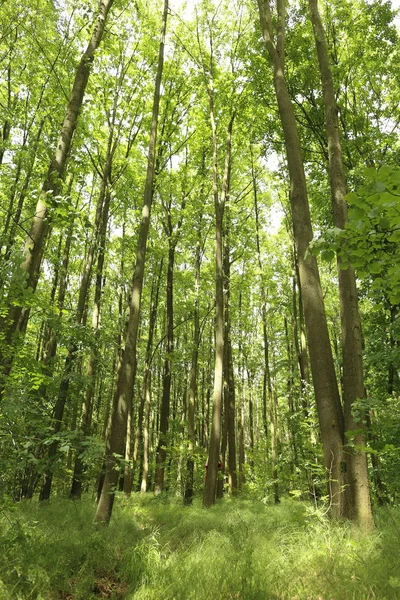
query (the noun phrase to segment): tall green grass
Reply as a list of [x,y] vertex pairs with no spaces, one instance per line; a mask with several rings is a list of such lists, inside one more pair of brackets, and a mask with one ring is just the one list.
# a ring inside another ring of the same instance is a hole
[[0,600],[91,600],[101,598],[136,600],[234,600],[400,600],[400,510],[394,507],[377,513],[377,531],[370,535],[363,535],[350,524],[333,523],[298,501],[288,500],[277,506],[266,506],[262,502],[239,499],[226,499],[207,511],[198,502],[192,507],[185,507],[175,500],[134,495],[128,502],[120,497],[110,528],[97,530],[92,524],[94,505],[88,501],[79,502],[59,501],[43,507],[29,501],[2,512],[0,527]]

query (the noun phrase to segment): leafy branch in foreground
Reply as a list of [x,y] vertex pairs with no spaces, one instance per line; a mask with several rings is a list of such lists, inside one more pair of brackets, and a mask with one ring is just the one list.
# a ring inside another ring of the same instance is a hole
[[340,256],[342,269],[347,269],[350,264],[355,268],[360,279],[369,277],[371,281],[371,288],[375,290],[384,290],[391,304],[396,306],[400,301],[400,266],[398,261],[400,236],[400,170],[394,167],[384,166],[377,170],[372,167],[364,169],[364,184],[355,191],[349,193],[346,197],[349,208],[349,218],[344,230],[336,227],[324,231],[318,240],[312,242],[310,248],[311,254],[320,255],[323,260],[331,261],[335,255]]

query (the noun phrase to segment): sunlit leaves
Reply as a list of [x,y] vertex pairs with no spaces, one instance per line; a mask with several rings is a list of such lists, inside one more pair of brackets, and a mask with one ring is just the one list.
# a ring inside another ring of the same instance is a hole
[[314,252],[320,252],[323,259],[328,261],[334,258],[336,252],[341,259],[342,268],[346,268],[351,263],[361,277],[368,277],[373,290],[385,290],[393,304],[398,304],[400,300],[400,275],[399,256],[400,226],[400,171],[396,168],[385,166],[378,170],[372,168],[366,169],[364,173],[365,183],[355,192],[350,192],[346,197],[349,207],[349,219],[344,231],[337,228],[328,230],[312,245]]

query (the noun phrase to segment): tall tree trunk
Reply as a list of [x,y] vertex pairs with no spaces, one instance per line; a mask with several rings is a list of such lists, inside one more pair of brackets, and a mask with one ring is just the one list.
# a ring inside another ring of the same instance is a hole
[[[74,81],[61,131],[36,208],[30,231],[25,243],[24,252],[24,260],[21,266],[22,271],[26,274],[26,285],[34,291],[37,285],[46,240],[50,229],[51,213],[48,208],[48,195],[54,196],[60,193],[66,165],[71,146],[73,134],[75,130],[88,81],[95,53],[103,37],[107,15],[114,0],[101,0],[91,38],[87,47],[81,58],[76,71]],[[7,345],[12,345],[13,337],[18,328],[22,330],[20,323],[23,306],[10,306],[5,322],[6,332],[5,341]],[[3,366],[3,372],[7,375],[11,368],[13,360],[13,352],[8,352],[6,357],[0,357],[0,362]],[[29,310],[27,307],[25,318],[26,323],[29,314]]]
[[[143,389],[143,408],[139,411],[133,458],[133,462],[134,468],[137,464],[139,453],[141,440],[143,436],[142,476],[140,488],[140,492],[146,492],[148,484],[149,462],[149,437],[151,402],[151,375],[152,349],[154,336],[156,329],[159,294],[163,265],[163,259],[161,259],[157,280],[153,279],[149,325],[149,330],[146,353]],[[144,416],[144,427],[142,422]]]
[[230,333],[227,341],[228,345],[228,392],[227,415],[228,445],[228,475],[229,491],[231,495],[235,495],[238,490],[237,463],[236,460],[236,405],[234,373],[232,347]]
[[155,486],[154,492],[156,495],[162,492],[164,488],[164,483],[165,467],[167,452],[170,404],[171,400],[172,362],[172,357],[174,349],[174,318],[173,289],[174,276],[175,254],[176,246],[178,242],[183,219],[183,213],[186,202],[186,194],[183,190],[181,204],[180,217],[174,226],[172,216],[172,196],[170,195],[168,203],[163,203],[164,208],[166,215],[166,220],[164,224],[164,228],[168,241],[168,254],[166,298],[167,336],[167,351],[164,363],[163,378],[163,390],[160,415],[160,422],[159,439],[156,454],[156,463]]
[[[341,261],[338,257],[338,266],[343,364],[343,396],[345,431],[349,433],[351,440],[347,435],[345,451],[350,455],[350,482],[353,497],[348,516],[355,519],[364,529],[372,529],[374,524],[371,506],[366,452],[355,449],[366,446],[366,432],[363,419],[355,422],[352,410],[356,400],[366,397],[363,378],[362,337],[355,273],[351,265],[345,270],[341,268]],[[347,220],[347,205],[344,199],[347,192],[339,130],[338,113],[325,33],[318,9],[318,0],[309,0],[309,5],[318,57],[323,92],[329,160],[330,180],[334,220],[335,226],[343,230]],[[349,432],[359,432],[354,435]]]
[[154,186],[157,128],[160,101],[161,83],[164,60],[164,48],[168,9],[168,0],[164,0],[162,32],[159,50],[153,105],[151,130],[141,223],[140,224],[135,267],[133,278],[129,319],[126,335],[125,348],[116,386],[114,408],[111,420],[110,434],[106,446],[106,471],[99,501],[94,521],[108,524],[111,518],[116,486],[118,479],[117,457],[124,454],[124,434],[126,430],[127,416],[132,399],[136,373],[137,359],[136,353],[142,291],[147,243]]
[[253,391],[253,380],[252,375],[247,367],[247,376],[248,398],[248,410],[249,432],[249,445],[250,453],[251,457],[249,463],[251,467],[254,467],[254,414]]
[[285,142],[290,182],[290,198],[294,236],[299,264],[299,270],[313,379],[324,453],[324,461],[329,481],[331,515],[338,516],[346,514],[346,494],[343,490],[346,483],[347,458],[343,451],[344,426],[343,417],[329,337],[324,304],[317,263],[314,256],[305,256],[313,236],[302,155],[295,117],[284,74],[284,57],[285,17],[284,0],[278,0],[277,31],[276,40],[273,32],[272,17],[269,1],[258,0],[262,34],[273,64],[274,83]]
[[190,373],[189,392],[188,417],[188,450],[186,470],[186,480],[184,496],[184,504],[191,505],[193,500],[194,474],[194,459],[193,455],[195,442],[195,411],[197,396],[198,354],[199,356],[200,332],[200,317],[199,304],[200,282],[201,254],[201,232],[199,229],[195,255],[195,294],[193,319],[194,325],[192,345],[192,356]]
[[171,396],[171,377],[172,355],[174,347],[173,322],[173,276],[175,256],[175,246],[169,236],[169,246],[167,272],[167,291],[166,298],[167,320],[167,332],[166,355],[164,362],[163,373],[163,388],[160,411],[160,419],[159,438],[156,453],[156,462],[155,485],[154,492],[156,496],[163,491],[164,487],[165,464],[167,455],[168,434]]
[[272,395],[271,377],[269,363],[269,348],[267,314],[267,308],[266,303],[267,299],[267,295],[264,282],[263,267],[260,242],[260,225],[259,220],[258,197],[257,184],[252,155],[252,177],[256,223],[256,236],[257,258],[260,274],[261,303],[263,332],[264,360],[263,388],[262,399],[262,418],[266,441],[268,438],[268,420],[267,413],[268,399],[271,403]]
[[269,408],[270,410],[270,427],[271,457],[272,475],[274,495],[274,503],[277,504],[280,502],[279,495],[278,463],[278,446],[279,442],[278,435],[278,402],[277,387],[275,379],[274,380],[272,390],[272,396]]
[[[245,472],[245,447],[244,443],[245,401],[244,360],[242,346],[242,334],[241,334],[238,341],[239,371],[239,403],[238,426],[238,438],[239,480],[238,484],[240,489],[242,489],[246,481]],[[242,323],[242,289],[240,289],[239,296],[239,323]]]
[[[389,303],[389,307],[388,309],[390,313],[389,322],[389,345],[391,352],[395,352],[396,348],[399,348],[400,344],[399,340],[395,337],[395,324],[398,317],[400,308],[398,305],[394,306]],[[388,371],[388,380],[387,391],[390,396],[395,393],[399,379],[397,361],[391,356]]]
[[226,196],[228,188],[231,153],[231,141],[234,118],[234,113],[230,119],[227,131],[225,165],[221,194],[220,197],[218,191],[217,136],[214,109],[214,95],[213,80],[211,79],[209,89],[210,111],[213,145],[213,190],[216,225],[216,292],[215,361],[212,424],[208,456],[208,467],[206,473],[203,500],[203,506],[208,507],[215,503],[221,435],[221,423],[223,392],[224,333],[224,285],[223,262],[223,218]]
[[308,412],[308,392],[307,387],[309,384],[309,372],[307,352],[307,347],[306,334],[304,324],[304,318],[302,297],[301,293],[299,273],[296,249],[293,247],[293,273],[292,284],[293,316],[293,334],[300,374],[302,397],[304,411],[306,417]]
[[225,307],[224,312],[225,328],[224,351],[224,381],[225,411],[228,447],[228,475],[229,491],[232,495],[236,494],[238,488],[236,458],[236,414],[235,391],[231,333],[230,289],[230,278],[231,274],[230,269],[231,264],[230,247],[230,221],[229,198],[230,174],[231,165],[229,165],[226,199],[224,242],[224,255],[223,259],[225,296]]
[[291,471],[294,472],[294,467],[299,465],[296,435],[296,430],[294,429],[297,410],[294,400],[294,371],[295,369],[293,357],[293,346],[289,335],[288,324],[288,320],[286,316],[284,316],[284,326],[286,346],[288,365],[287,389],[288,403],[288,417],[287,421],[288,427],[288,434],[292,451]]

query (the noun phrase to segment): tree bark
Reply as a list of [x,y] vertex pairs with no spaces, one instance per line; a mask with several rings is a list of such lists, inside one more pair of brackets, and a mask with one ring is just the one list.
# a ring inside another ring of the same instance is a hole
[[[343,358],[343,397],[345,434],[349,431],[345,444],[345,452],[349,454],[351,498],[351,504],[348,508],[348,516],[356,520],[362,528],[369,530],[374,527],[371,505],[366,452],[358,449],[366,446],[366,433],[363,418],[356,422],[353,413],[354,402],[365,397],[365,392],[363,376],[362,337],[355,273],[352,265],[345,270],[341,268],[341,261],[339,256],[338,266],[342,348]],[[329,161],[330,181],[334,223],[337,228],[344,229],[347,219],[347,205],[344,198],[347,192],[339,130],[338,111],[324,28],[318,10],[318,0],[309,0],[309,7],[318,57],[323,92]]]
[[230,288],[230,270],[231,262],[229,238],[230,234],[229,188],[230,184],[230,173],[231,165],[229,164],[226,199],[224,238],[224,255],[223,259],[224,277],[224,287],[225,305],[224,314],[225,328],[224,351],[225,358],[224,363],[224,381],[225,411],[228,447],[228,481],[230,494],[233,495],[237,493],[238,487],[236,460],[236,413],[235,390],[231,334]]
[[203,500],[203,505],[208,508],[215,503],[221,435],[221,424],[223,393],[224,334],[224,292],[223,255],[223,217],[229,177],[231,146],[231,140],[234,118],[233,113],[229,122],[227,131],[225,165],[221,194],[219,197],[218,190],[217,136],[214,111],[214,95],[213,82],[211,78],[209,90],[210,111],[213,145],[213,190],[216,225],[216,301],[215,357],[212,423],[208,457],[208,467],[206,473]]
[[195,442],[195,411],[197,396],[198,354],[199,356],[200,334],[200,318],[199,303],[200,281],[201,255],[201,232],[199,229],[195,255],[195,294],[193,319],[194,325],[192,345],[192,351],[190,375],[189,390],[188,417],[188,450],[186,470],[186,479],[184,497],[184,504],[191,505],[193,500],[194,474],[194,461],[193,454]]
[[124,455],[124,434],[126,430],[127,417],[132,398],[136,374],[137,358],[136,353],[141,301],[145,263],[146,250],[154,188],[157,129],[161,90],[161,83],[164,60],[164,49],[168,9],[168,0],[164,0],[161,41],[160,42],[153,105],[151,131],[149,145],[148,160],[143,202],[142,217],[140,225],[135,268],[133,278],[129,319],[126,335],[124,352],[116,386],[114,406],[111,422],[109,438],[106,445],[106,470],[101,493],[95,517],[96,522],[108,524],[111,518],[116,486],[118,481],[118,462],[116,457]]
[[324,461],[329,481],[330,507],[332,516],[341,516],[346,513],[344,488],[347,465],[346,457],[343,452],[343,442],[344,430],[343,417],[329,337],[323,298],[317,263],[314,256],[305,256],[313,236],[302,155],[295,117],[284,74],[285,13],[283,0],[278,0],[277,33],[274,37],[270,4],[264,0],[258,0],[262,33],[268,51],[272,60],[274,83],[285,143],[290,182],[290,199],[294,236],[299,264],[299,270],[313,379],[324,453]]
[[[151,298],[152,298],[151,305],[149,323],[149,330],[146,353],[143,389],[143,393],[144,407],[143,405],[142,416],[139,411],[133,458],[134,467],[137,463],[141,439],[143,438],[143,450],[142,477],[140,489],[143,493],[147,491],[148,484],[149,464],[149,437],[151,402],[151,375],[152,349],[154,336],[156,329],[159,294],[163,265],[163,259],[161,259],[157,280],[153,280],[153,284]],[[144,415],[144,426],[142,431],[142,423]]]
[[267,295],[264,283],[262,255],[261,257],[259,213],[258,204],[257,182],[254,169],[253,156],[252,157],[252,177],[254,200],[255,214],[256,234],[257,259],[260,272],[261,308],[262,314],[263,336],[264,358],[263,390],[262,397],[262,417],[265,437],[268,441],[268,402],[272,402],[272,393],[271,376],[269,364],[269,343],[268,334],[267,311]]

